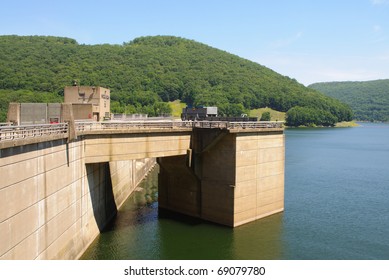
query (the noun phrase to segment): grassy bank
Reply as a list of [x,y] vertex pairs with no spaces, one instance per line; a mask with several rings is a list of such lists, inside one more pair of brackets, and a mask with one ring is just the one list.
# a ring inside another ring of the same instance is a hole
[[182,109],[186,107],[186,103],[184,103],[179,100],[174,100],[176,101],[169,102],[169,105],[172,110],[172,116],[175,117],[179,118],[181,117]]
[[258,121],[260,119],[261,115],[265,112],[270,112],[271,117],[271,121],[285,121],[285,114],[284,112],[280,112],[269,108],[258,108],[260,109],[256,109],[250,110],[249,116],[252,117],[258,117]]
[[335,127],[357,127],[360,125],[358,124],[354,121],[349,121],[351,122],[342,122],[336,123]]

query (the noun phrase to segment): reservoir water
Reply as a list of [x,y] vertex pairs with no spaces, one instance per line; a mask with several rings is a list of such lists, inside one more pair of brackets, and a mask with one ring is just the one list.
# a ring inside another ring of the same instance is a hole
[[389,124],[362,123],[358,128],[319,128],[285,129],[286,139],[285,186],[285,211],[281,213],[233,229],[177,215],[158,213],[157,167],[142,184],[140,189],[132,195],[118,212],[117,217],[108,227],[92,244],[81,259],[138,259],[142,260],[161,259],[323,259],[389,259]]

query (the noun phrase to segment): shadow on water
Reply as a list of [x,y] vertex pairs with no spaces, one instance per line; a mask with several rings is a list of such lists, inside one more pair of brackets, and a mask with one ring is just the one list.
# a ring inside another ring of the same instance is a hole
[[173,220],[179,223],[185,224],[189,226],[194,226],[199,225],[204,223],[204,221],[199,218],[193,217],[178,213],[165,209],[158,208],[158,218],[161,220]]
[[223,226],[198,219],[175,213],[163,211],[160,217],[158,234],[161,238],[161,259],[186,259],[193,260],[197,259],[208,260],[263,259],[283,259],[281,231],[282,233],[282,214],[278,214],[244,225],[234,228]]

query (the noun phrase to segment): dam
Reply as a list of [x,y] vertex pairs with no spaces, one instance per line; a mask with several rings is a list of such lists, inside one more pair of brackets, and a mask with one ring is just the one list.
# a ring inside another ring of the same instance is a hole
[[160,166],[159,183],[159,207],[227,226],[235,227],[284,210],[284,178],[285,142],[282,124],[275,122],[241,122],[183,121],[80,122],[69,121],[56,124],[0,127],[0,230],[0,259],[78,259],[104,227],[115,215],[117,210],[127,197],[132,193],[151,167],[157,162]]

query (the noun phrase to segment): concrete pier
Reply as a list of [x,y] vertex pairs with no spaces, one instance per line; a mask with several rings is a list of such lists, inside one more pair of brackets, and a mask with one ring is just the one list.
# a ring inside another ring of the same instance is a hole
[[[249,132],[235,131],[225,132],[218,130],[194,130],[193,150],[186,156],[163,158],[158,161],[161,166],[159,184],[159,207],[233,227],[279,212],[284,210],[284,136],[282,131]],[[205,133],[209,138],[205,137]]]

